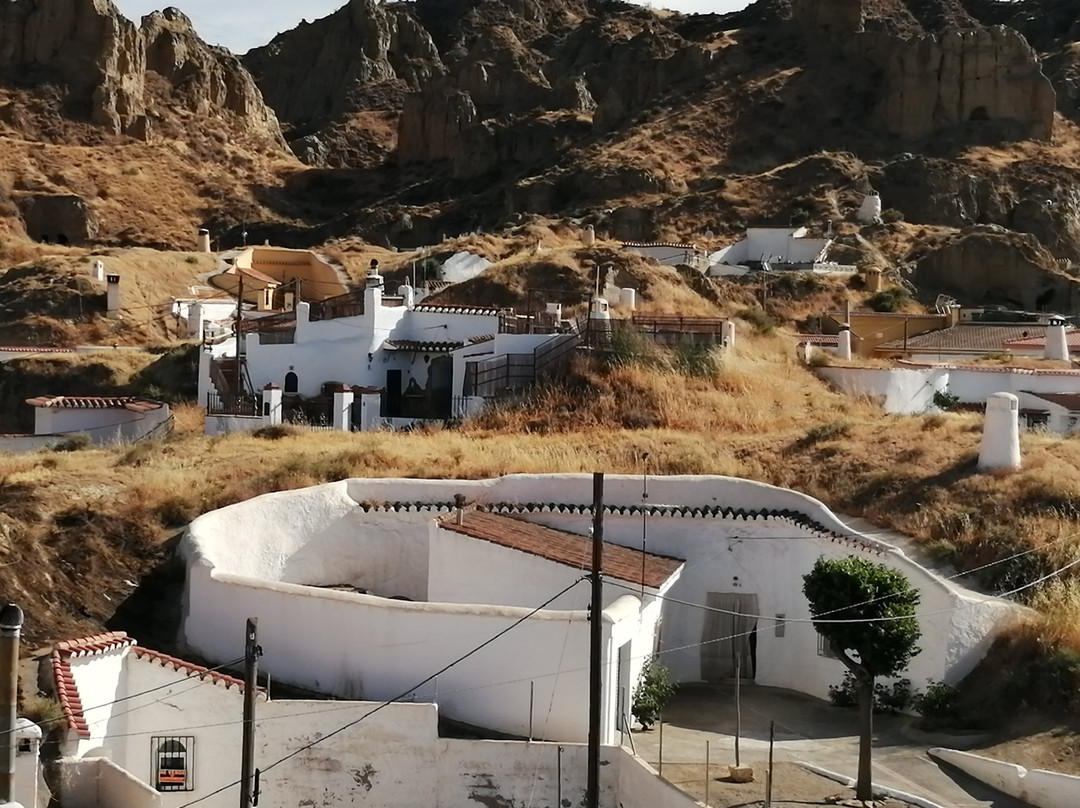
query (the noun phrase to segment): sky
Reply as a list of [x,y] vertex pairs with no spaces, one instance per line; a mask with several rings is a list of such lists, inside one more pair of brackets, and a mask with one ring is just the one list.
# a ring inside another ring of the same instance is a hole
[[[345,0],[236,0],[125,0],[114,0],[115,4],[125,16],[137,23],[142,16],[173,4],[189,17],[199,35],[209,43],[223,45],[237,53],[243,53],[253,47],[266,44],[279,32],[293,28],[303,19],[311,21],[328,15],[345,4]],[[740,9],[749,4],[749,0],[652,0],[645,4],[660,8],[669,8],[687,13],[722,13]]]

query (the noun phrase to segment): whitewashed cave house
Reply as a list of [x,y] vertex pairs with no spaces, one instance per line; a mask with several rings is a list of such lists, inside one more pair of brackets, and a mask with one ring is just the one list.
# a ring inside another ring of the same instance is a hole
[[294,310],[246,321],[242,331],[239,368],[235,338],[204,348],[199,365],[199,397],[207,406],[207,434],[258,428],[262,424],[280,422],[283,413],[298,404],[307,419],[345,430],[403,426],[419,420],[461,417],[483,404],[469,368],[496,358],[513,357],[518,374],[506,383],[526,386],[531,380],[536,350],[567,335],[547,333],[520,333],[519,318],[491,307],[415,304],[413,288],[403,285],[394,296],[384,294],[384,280],[373,265],[362,291],[323,301],[297,304]]
[[[583,741],[586,729],[588,650],[588,588],[591,481],[587,475],[516,475],[490,480],[351,480],[260,497],[204,515],[192,523],[180,546],[187,572],[181,643],[209,660],[231,659],[246,616],[259,616],[267,669],[277,679],[346,698],[392,698],[407,690],[415,700],[436,702],[443,715],[487,730],[559,741]],[[609,742],[621,732],[641,665],[655,653],[681,682],[718,682],[734,677],[737,664],[744,678],[821,697],[843,678],[843,667],[820,642],[801,591],[802,577],[819,557],[866,556],[901,570],[922,594],[922,649],[906,675],[920,686],[928,680],[957,682],[977,664],[1014,607],[946,580],[894,547],[854,531],[812,497],[750,481],[718,477],[651,478],[646,500],[638,477],[608,477],[604,521],[603,737]],[[458,664],[448,665],[503,631],[507,632]]]

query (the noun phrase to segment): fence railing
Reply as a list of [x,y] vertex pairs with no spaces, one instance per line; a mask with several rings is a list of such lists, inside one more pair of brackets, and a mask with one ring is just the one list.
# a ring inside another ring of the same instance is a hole
[[358,290],[316,302],[310,303],[309,317],[311,321],[331,320],[346,317],[362,316],[364,312],[365,290]]
[[211,391],[207,395],[207,415],[224,415],[254,417],[261,415],[261,408],[259,400],[252,396],[242,395],[220,395]]

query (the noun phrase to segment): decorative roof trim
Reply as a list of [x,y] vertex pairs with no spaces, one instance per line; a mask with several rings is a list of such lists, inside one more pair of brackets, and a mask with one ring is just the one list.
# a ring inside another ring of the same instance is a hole
[[224,685],[227,689],[235,685],[242,692],[245,685],[242,680],[209,669],[156,651],[138,646],[135,639],[128,637],[125,632],[118,631],[55,643],[51,656],[51,665],[58,697],[68,726],[80,738],[91,738],[90,728],[84,713],[85,709],[71,667],[71,660],[103,655],[113,651],[130,648],[138,659],[171,668],[176,672],[184,671],[188,677],[196,676],[201,680],[209,679],[213,684]]
[[[684,506],[631,504],[623,506],[605,505],[604,515],[623,516],[647,515],[657,517],[740,519],[744,521],[774,519],[790,523],[813,534],[815,537],[843,543],[853,548],[881,556],[892,547],[886,544],[848,534],[842,534],[828,528],[801,512],[789,509],[757,509],[751,510],[726,506]],[[592,505],[567,503],[473,503],[477,511],[501,514],[552,513],[583,515],[592,513]],[[405,513],[412,512],[446,513],[456,509],[455,503],[451,502],[361,502],[357,504],[364,513],[379,512]]]
[[478,306],[465,306],[430,304],[426,304],[422,303],[415,306],[412,310],[416,312],[472,315],[487,316],[494,316],[500,314],[500,309],[492,307]]
[[164,406],[162,402],[150,399],[135,397],[64,396],[39,396],[25,400],[28,405],[41,408],[76,409],[124,409],[135,412],[147,412],[160,409]]

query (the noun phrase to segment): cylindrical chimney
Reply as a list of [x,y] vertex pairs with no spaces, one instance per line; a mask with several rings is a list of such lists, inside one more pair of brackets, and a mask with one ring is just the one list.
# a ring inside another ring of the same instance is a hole
[[203,228],[198,230],[198,251],[204,253],[211,253],[211,240],[210,231],[207,229]]
[[14,783],[17,743],[15,735],[16,723],[19,647],[24,612],[16,605],[9,603],[0,610],[0,804],[14,802]]
[[850,361],[852,358],[852,344],[850,326],[845,323],[840,326],[838,337],[838,346],[836,352],[837,358],[842,361]]
[[1046,329],[1044,353],[1044,358],[1048,360],[1063,361],[1069,361],[1069,351],[1065,323],[1063,319],[1053,318]]
[[1021,465],[1021,459],[1019,439],[1019,400],[1016,395],[1001,392],[991,395],[987,400],[984,425],[979,454],[978,469],[986,471],[997,469],[1018,469]]

